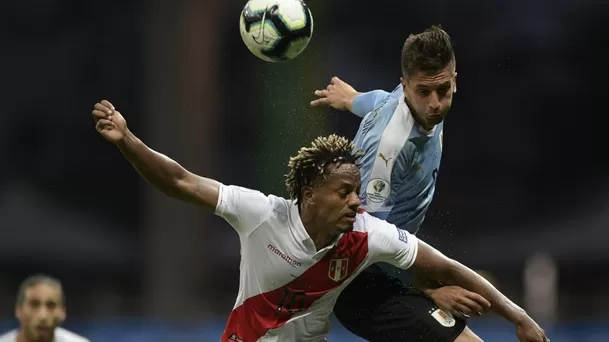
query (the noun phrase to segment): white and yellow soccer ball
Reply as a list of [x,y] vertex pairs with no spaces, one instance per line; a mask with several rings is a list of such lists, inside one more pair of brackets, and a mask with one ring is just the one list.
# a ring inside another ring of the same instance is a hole
[[301,0],[249,0],[242,11],[240,19],[240,33],[245,44],[254,55],[267,62],[282,62],[290,60],[301,54],[307,46],[312,36],[313,30],[313,18],[307,5]]

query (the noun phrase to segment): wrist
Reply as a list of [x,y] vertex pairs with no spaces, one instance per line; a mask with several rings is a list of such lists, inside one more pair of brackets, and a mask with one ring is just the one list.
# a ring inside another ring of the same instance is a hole
[[118,148],[122,150],[127,149],[131,146],[133,146],[137,139],[133,133],[127,129],[126,129],[121,139],[117,140],[115,144]]
[[422,292],[429,297],[432,297],[433,295],[436,291],[436,289],[430,288],[425,288],[420,290],[422,291]]
[[517,308],[514,313],[510,315],[509,319],[513,324],[517,326],[531,320],[531,319],[528,315],[525,310],[521,308]]
[[353,107],[355,99],[362,93],[356,92],[355,91],[346,102],[344,105],[344,106],[348,111],[353,112]]

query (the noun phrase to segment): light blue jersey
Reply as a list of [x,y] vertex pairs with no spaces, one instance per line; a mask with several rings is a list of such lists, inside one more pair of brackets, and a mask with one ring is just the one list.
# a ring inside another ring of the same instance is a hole
[[414,119],[404,99],[403,87],[400,85],[391,93],[379,90],[361,94],[354,99],[351,112],[363,118],[354,140],[356,149],[363,149],[366,153],[362,160],[361,174],[362,178],[361,200],[363,209],[376,216],[412,233],[416,233],[423,221],[434,194],[437,174],[439,169],[442,152],[443,123],[438,124],[429,132],[423,129]]

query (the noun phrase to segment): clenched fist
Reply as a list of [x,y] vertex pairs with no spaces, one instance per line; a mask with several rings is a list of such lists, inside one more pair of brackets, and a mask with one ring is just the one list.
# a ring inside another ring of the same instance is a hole
[[111,103],[103,99],[100,103],[96,103],[92,112],[93,118],[96,125],[96,129],[105,139],[114,144],[120,143],[127,131],[127,126],[126,121],[123,117],[115,108]]

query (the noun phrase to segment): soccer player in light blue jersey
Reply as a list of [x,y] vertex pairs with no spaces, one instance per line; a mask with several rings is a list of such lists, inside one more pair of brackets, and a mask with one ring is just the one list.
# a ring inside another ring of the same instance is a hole
[[[380,90],[361,93],[335,76],[326,89],[314,91],[319,98],[311,102],[313,106],[327,105],[340,110],[348,110],[363,119],[354,140],[356,148],[366,151],[361,166],[362,188],[360,194],[363,209],[370,213],[414,234],[420,227],[433,197],[442,153],[443,120],[451,107],[453,95],[456,91],[456,60],[449,35],[439,27],[433,26],[422,33],[409,36],[402,49],[402,76],[400,85],[391,92]],[[371,341],[480,341],[478,337],[466,327],[466,318],[481,314],[485,309],[472,293],[459,287],[449,286],[417,286],[426,290],[417,289],[408,274],[384,264],[380,264],[359,275],[338,298],[334,312],[341,323],[354,334]]]

